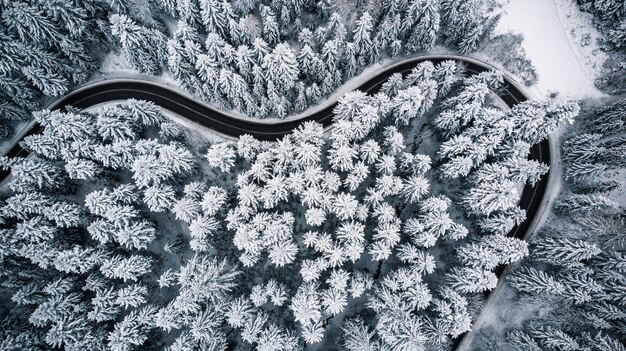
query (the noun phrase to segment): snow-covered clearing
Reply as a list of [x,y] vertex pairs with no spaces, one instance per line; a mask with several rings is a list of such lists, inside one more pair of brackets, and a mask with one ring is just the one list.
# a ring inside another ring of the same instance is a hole
[[599,42],[603,37],[593,24],[593,15],[590,13],[582,12],[579,6],[575,0],[554,0],[559,15],[559,19],[565,30],[567,36],[572,44],[571,46],[588,74],[594,77],[601,73],[602,64],[608,57],[607,53],[600,49]]
[[[538,83],[531,88],[537,96],[544,96],[551,92],[559,92],[561,97],[574,99],[605,96],[594,85],[594,80],[605,57],[603,53],[598,50],[594,39],[598,37],[598,33],[592,25],[590,15],[581,13],[574,0],[512,0],[506,5],[501,19],[496,29],[496,33],[514,32],[524,34],[524,40],[522,44],[529,57],[535,66],[539,78]],[[583,47],[580,40],[587,32],[591,39],[589,45]]]

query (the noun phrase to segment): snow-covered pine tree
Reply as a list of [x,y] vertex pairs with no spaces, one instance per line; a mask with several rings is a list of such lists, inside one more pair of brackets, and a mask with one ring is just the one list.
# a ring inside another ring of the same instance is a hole
[[440,1],[430,1],[420,2],[414,1],[409,6],[405,20],[404,26],[411,29],[407,31],[410,35],[406,41],[406,48],[409,53],[429,51],[432,48],[436,40],[440,25]]
[[276,46],[272,52],[265,56],[262,66],[266,73],[267,80],[273,82],[281,92],[287,91],[295,87],[299,72],[298,62],[293,51],[287,43],[281,43]]
[[211,166],[219,168],[223,172],[227,172],[234,166],[236,158],[236,154],[235,147],[231,143],[225,142],[219,142],[211,145],[206,153],[205,157]]
[[368,54],[372,47],[372,40],[371,35],[373,27],[373,19],[368,12],[364,12],[356,22],[353,32],[353,41],[355,48],[355,53],[362,56],[368,55]]
[[142,27],[125,15],[121,14],[114,14],[110,16],[111,28],[111,33],[118,39],[123,50],[130,63],[137,69],[148,74],[156,74],[160,71],[162,63],[165,61],[165,45],[166,39],[164,35],[156,30]]
[[276,44],[280,39],[279,27],[277,19],[275,14],[269,6],[262,6],[260,9],[262,28],[263,38],[270,44]]
[[450,287],[459,292],[464,294],[471,293],[477,293],[495,289],[498,280],[496,275],[490,271],[480,267],[466,267],[453,267],[446,276]]
[[38,191],[43,190],[52,191],[61,187],[64,183],[64,178],[58,167],[51,163],[37,158],[23,159],[19,162],[14,162],[11,168],[11,172],[12,176],[8,184],[9,188],[16,192],[26,192],[31,189]]
[[533,267],[527,268],[525,267],[509,274],[507,277],[507,281],[515,288],[523,292],[534,294],[561,294],[565,288],[563,284],[555,279],[554,277],[548,274],[543,271],[532,268]]
[[143,275],[149,272],[152,267],[153,260],[145,256],[134,254],[128,257],[117,255],[103,261],[100,267],[100,271],[108,278],[115,279],[120,279],[124,281],[137,281]]
[[604,195],[598,194],[568,194],[560,197],[555,204],[555,211],[562,213],[568,213],[573,214],[578,213],[582,214],[599,213],[605,213],[609,214],[615,211],[618,207],[617,203],[608,198]]
[[60,74],[52,72],[48,72],[42,68],[31,66],[26,66],[21,69],[21,72],[28,80],[32,84],[46,95],[53,96],[61,96],[67,92],[69,81]]
[[466,265],[476,267],[482,267],[486,269],[493,269],[497,266],[503,264],[509,264],[522,258],[528,254],[527,243],[519,239],[498,235],[488,235],[481,237],[475,242],[461,246],[457,251],[457,255],[461,261]]
[[125,316],[123,320],[115,324],[113,331],[108,334],[108,346],[112,350],[119,351],[126,350],[133,347],[141,347],[148,340],[150,332],[155,326],[155,319],[157,311],[157,307],[153,306],[147,306],[134,310]]
[[582,261],[588,260],[602,252],[598,246],[590,242],[583,240],[572,240],[565,238],[542,237],[532,243],[533,248],[532,253],[532,257],[540,261],[547,262],[556,265],[566,266],[571,265],[575,265]]

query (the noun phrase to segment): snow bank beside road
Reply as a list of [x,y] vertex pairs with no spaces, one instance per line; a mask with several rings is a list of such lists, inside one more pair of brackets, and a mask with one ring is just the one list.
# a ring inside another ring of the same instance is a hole
[[[524,34],[523,46],[536,68],[539,78],[538,83],[533,87],[539,97],[556,90],[565,98],[580,98],[605,96],[594,86],[595,72],[594,64],[588,60],[580,60],[576,51],[580,52],[579,43],[570,41],[567,33],[568,29],[564,28],[559,15],[559,10],[554,0],[512,0],[506,6],[501,19],[496,29],[496,33],[504,33],[510,31]],[[588,19],[582,16],[568,18],[568,19],[584,21]],[[597,59],[602,61],[602,55],[598,55]],[[592,28],[590,22],[588,27]],[[569,12],[571,17],[571,7]]]

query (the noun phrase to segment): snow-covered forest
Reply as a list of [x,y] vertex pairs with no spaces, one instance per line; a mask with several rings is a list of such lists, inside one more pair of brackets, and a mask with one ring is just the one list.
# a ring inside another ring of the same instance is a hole
[[152,9],[151,1],[134,0],[130,1],[106,0],[18,0],[0,2],[0,142],[13,134],[16,122],[30,119],[32,111],[39,109],[46,98],[63,96],[72,87],[85,82],[100,68],[101,58],[106,51],[117,47],[109,18],[117,14],[132,14],[133,18],[143,25],[159,33],[165,32],[165,26],[159,17],[159,12]]
[[[2,274],[7,296],[4,344],[49,347],[126,350],[136,347],[177,350],[196,348],[217,350],[253,346],[260,350],[294,350],[307,346],[351,350],[375,349],[414,350],[448,349],[453,339],[469,329],[481,302],[481,293],[495,287],[494,267],[523,258],[528,252],[526,242],[504,235],[525,216],[516,205],[518,184],[533,183],[547,167],[527,159],[529,147],[578,112],[577,104],[530,101],[504,112],[493,103],[502,77],[490,72],[463,79],[463,67],[452,60],[435,65],[428,61],[418,65],[408,76],[393,76],[375,96],[356,91],[346,94],[335,109],[333,128],[328,133],[316,122],[308,122],[276,142],[262,142],[245,135],[238,142],[214,141],[202,146],[190,143],[183,128],[169,121],[153,103],[133,100],[94,111],[39,111],[34,116],[45,128],[43,134],[27,137],[21,144],[34,154],[26,159],[2,159],[2,165],[11,169],[7,196],[0,211],[2,222]],[[423,141],[417,130],[431,129],[433,137]],[[420,154],[420,150],[437,150],[434,155]]]
[[115,15],[110,18],[113,36],[120,42],[123,52],[137,69],[148,74],[155,74],[164,68],[185,88],[196,96],[223,109],[232,109],[254,117],[284,117],[318,103],[342,83],[358,74],[365,68],[383,59],[429,51],[435,44],[442,44],[465,53],[474,50],[482,39],[488,36],[499,18],[491,12],[494,5],[492,1],[441,0],[425,1],[314,1],[238,1],[198,0],[180,1],[158,0],[165,12],[176,19],[176,30],[170,35],[145,28],[127,16]]
[[428,51],[437,43],[462,52],[472,51],[491,31],[498,19],[492,12],[494,4],[492,0],[373,1],[276,1],[244,0],[231,2],[214,0],[140,0],[126,1],[74,0],[70,1],[36,0],[1,2],[0,41],[0,98],[0,141],[10,136],[15,121],[29,119],[31,111],[41,107],[41,98],[61,96],[72,86],[86,81],[90,75],[98,70],[103,53],[109,49],[120,50],[130,64],[142,73],[157,75],[165,70],[185,89],[197,97],[224,109],[233,109],[252,117],[281,117],[301,111],[333,92],[337,86],[358,74],[365,68],[386,58]]
[[[626,257],[624,253],[626,238],[623,210],[624,166],[626,162],[624,139],[626,117],[626,100],[621,100],[605,107],[591,109],[583,114],[575,129],[563,140],[562,147],[566,187],[557,200],[554,214],[545,228],[530,244],[530,255],[507,276],[508,285],[520,293],[512,305],[501,305],[508,313],[521,315],[516,322],[518,326],[507,325],[509,331],[491,326],[481,329],[475,344],[476,349],[487,350],[584,350],[624,350],[626,305]],[[520,310],[529,309],[543,311],[535,317]]]
[[13,132],[9,121],[29,120],[31,111],[40,107],[40,97],[45,96],[60,96],[66,93],[71,85],[86,81],[89,75],[98,69],[99,63],[96,56],[98,51],[102,50],[102,43],[107,43],[106,33],[108,32],[107,13],[105,6],[98,1],[47,1],[4,1],[0,4],[0,140],[7,138]]
[[[0,147],[7,156],[0,156],[0,350],[81,350],[242,350],[440,351],[456,349],[487,351],[626,351],[626,228],[625,221],[626,107],[625,90],[626,6],[622,0],[576,0],[604,37],[601,48],[610,54],[595,85],[614,96],[566,102],[556,90],[543,99],[534,87],[524,92],[515,79],[532,86],[542,79],[521,46],[525,36],[513,32],[491,35],[508,3],[500,0],[0,0]],[[143,91],[145,101],[121,87],[110,101],[84,91],[112,80],[103,67],[113,55],[132,68],[133,83],[148,82],[172,96]],[[275,128],[278,122],[249,119],[290,117],[295,128],[277,138],[210,129],[210,125],[227,124],[234,131],[247,130],[236,123]],[[327,117],[299,123],[309,108],[330,111]],[[415,63],[416,56],[447,53],[472,57],[440,56]],[[414,65],[403,71],[383,71],[395,63]],[[200,115],[193,118],[169,109],[174,105]],[[203,115],[190,105],[196,104],[216,115]],[[76,103],[59,104],[69,93]],[[381,85],[362,84],[379,78]]]

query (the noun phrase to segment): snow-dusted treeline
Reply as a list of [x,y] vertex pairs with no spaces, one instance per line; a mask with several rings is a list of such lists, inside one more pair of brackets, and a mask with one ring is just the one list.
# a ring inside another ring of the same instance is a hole
[[563,123],[572,123],[579,110],[577,103],[567,103],[559,104],[552,101],[526,101],[518,104],[508,111],[504,111],[491,107],[488,102],[491,93],[499,89],[503,78],[496,73],[485,73],[465,79],[457,95],[443,101],[444,110],[436,116],[434,123],[447,140],[440,147],[438,155],[443,162],[439,169],[443,178],[448,179],[466,178],[467,188],[460,200],[468,214],[478,217],[481,230],[491,234],[506,235],[513,227],[525,219],[525,212],[516,206],[520,196],[519,184],[535,184],[548,169],[547,165],[528,159],[530,147],[544,139],[558,126]]
[[0,141],[12,134],[11,125],[17,121],[28,119],[32,111],[41,108],[42,98],[63,96],[71,86],[85,82],[91,74],[99,70],[101,57],[107,49],[115,46],[108,17],[117,13],[130,16],[147,28],[164,31],[165,26],[158,17],[157,7],[148,1],[138,0],[119,1],[115,0],[17,0],[0,2]]
[[532,313],[522,313],[521,321],[515,324],[506,323],[504,328],[482,330],[475,339],[476,348],[489,344],[503,349],[522,350],[538,350],[551,349],[574,350],[587,349],[597,351],[624,350],[626,311],[626,257],[624,253],[626,242],[623,199],[620,194],[624,186],[623,172],[626,159],[624,138],[626,119],[626,102],[622,101],[583,113],[575,128],[563,141],[561,146],[564,166],[565,189],[556,201],[555,210],[546,228],[535,237],[529,246],[531,256],[507,277],[507,282],[521,294],[502,306],[513,313],[530,305]]
[[[473,148],[463,150],[463,156],[478,160],[462,178],[469,178],[466,191],[486,186],[490,175],[508,177],[506,159],[524,160],[528,147],[505,147],[508,141],[521,139],[530,144],[544,137],[546,132],[571,112],[567,104],[560,107],[547,103],[526,103],[509,112],[498,111],[484,95],[480,101],[466,98],[468,90],[496,86],[498,77],[490,73],[463,79],[463,67],[452,61],[435,64],[423,62],[405,76],[393,75],[376,96],[357,91],[346,94],[336,107],[333,128],[326,134],[320,124],[309,121],[276,142],[262,142],[246,135],[237,142],[215,141],[204,147],[188,141],[186,132],[162,116],[160,109],[151,103],[132,100],[93,111],[39,111],[34,116],[45,128],[42,134],[27,137],[21,144],[33,153],[28,159],[1,159],[1,165],[12,171],[0,210],[0,270],[6,315],[2,322],[1,342],[23,348],[33,347],[101,350],[163,349],[184,350],[191,348],[222,350],[248,346],[260,350],[297,350],[310,347],[350,350],[375,349],[421,350],[448,349],[455,337],[470,329],[483,292],[495,286],[494,268],[527,255],[526,243],[506,237],[504,231],[486,231],[471,211],[467,217],[460,216],[456,202],[460,188],[436,185],[444,178],[450,142],[428,141],[441,151],[435,158],[418,152],[415,138],[427,124],[437,124],[447,112],[466,118],[443,135],[462,135]],[[538,121],[533,137],[512,126],[498,140],[490,139],[495,148],[480,160],[482,135],[490,133],[489,122],[512,120],[521,125],[528,114]],[[500,212],[499,197],[475,200],[461,192],[466,208],[488,206]],[[538,167],[521,165],[512,182],[523,182]],[[501,168],[480,168],[489,163]]]
[[492,1],[439,0],[419,1],[392,0],[388,1],[336,2],[302,0],[290,1],[238,1],[232,2],[213,0],[159,0],[162,8],[177,19],[176,29],[171,36],[140,25],[127,16],[115,15],[110,18],[112,31],[130,62],[140,71],[155,75],[163,66],[185,88],[199,97],[226,109],[233,109],[255,117],[283,117],[318,103],[322,97],[329,95],[337,86],[361,72],[364,68],[385,58],[429,51],[437,43],[465,52],[473,51],[480,41],[490,33],[498,18],[491,14]]
[[106,18],[108,13],[105,5],[97,1],[42,1],[5,1],[0,3],[0,140],[8,136],[10,132],[8,120],[23,120],[29,118],[30,111],[39,107],[39,99],[42,95],[49,96],[59,96],[64,94],[70,85],[84,82],[89,74],[97,70],[99,63],[94,54],[95,48],[107,41],[105,33],[108,29]]

